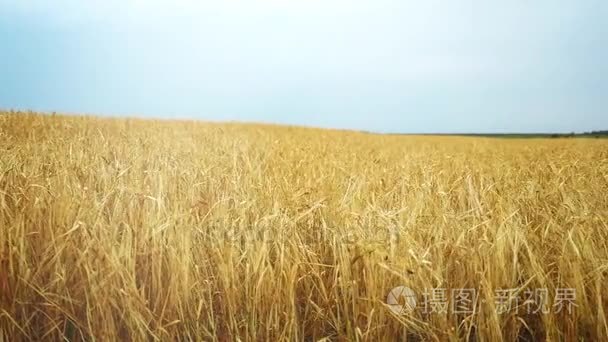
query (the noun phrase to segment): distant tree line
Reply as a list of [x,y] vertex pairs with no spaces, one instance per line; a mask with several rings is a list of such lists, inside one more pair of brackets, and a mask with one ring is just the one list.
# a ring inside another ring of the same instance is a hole
[[608,130],[600,130],[596,131],[586,132],[583,134],[598,135],[608,135]]
[[572,132],[568,134],[558,134],[556,133],[551,135],[552,138],[567,137],[581,136],[600,137],[608,137],[608,130],[596,130],[598,131],[594,131],[579,133]]

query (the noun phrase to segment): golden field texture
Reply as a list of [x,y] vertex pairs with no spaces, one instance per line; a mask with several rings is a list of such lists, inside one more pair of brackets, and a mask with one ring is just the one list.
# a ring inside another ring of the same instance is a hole
[[[417,341],[608,340],[608,139],[509,139],[384,135],[279,126],[57,116],[7,112],[0,115],[0,341],[39,340],[243,340],[406,340]],[[402,284],[416,292],[417,308],[394,313],[385,303],[389,290]],[[425,309],[431,301],[452,303],[457,289],[475,289],[471,312],[460,312],[457,307]],[[530,303],[524,293],[546,288],[548,310],[525,310]],[[576,291],[570,312],[556,308],[559,288]],[[497,297],[504,289],[511,289],[507,310]]]

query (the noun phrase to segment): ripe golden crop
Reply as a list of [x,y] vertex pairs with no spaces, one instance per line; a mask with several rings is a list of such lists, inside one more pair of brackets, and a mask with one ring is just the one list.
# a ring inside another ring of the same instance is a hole
[[[0,341],[56,339],[81,340],[320,340],[473,340],[608,340],[608,146],[608,139],[520,139],[379,135],[355,132],[252,124],[216,124],[195,122],[56,116],[4,112],[0,116]],[[416,308],[402,314],[386,306],[387,293],[401,285],[416,292]],[[546,289],[548,311],[530,312],[528,293]],[[474,289],[469,311],[463,312],[453,305],[458,289]],[[570,289],[570,311],[557,309],[561,289]],[[496,298],[508,289],[512,293],[501,302]]]

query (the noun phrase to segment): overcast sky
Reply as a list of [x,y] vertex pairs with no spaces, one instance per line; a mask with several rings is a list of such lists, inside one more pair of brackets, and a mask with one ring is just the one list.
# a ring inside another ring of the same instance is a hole
[[304,0],[132,1],[42,1],[0,0],[0,107],[57,112],[271,122],[388,132],[565,132],[608,128],[608,1],[511,0],[507,1]]

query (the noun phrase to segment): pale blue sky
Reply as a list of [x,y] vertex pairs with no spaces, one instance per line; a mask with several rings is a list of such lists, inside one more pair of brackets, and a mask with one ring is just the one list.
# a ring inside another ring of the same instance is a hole
[[511,0],[497,1],[282,0],[171,1],[163,0],[97,2],[77,0],[42,1],[0,0],[0,108],[28,109],[59,112],[271,122],[389,132],[566,132],[608,128],[608,1]]

